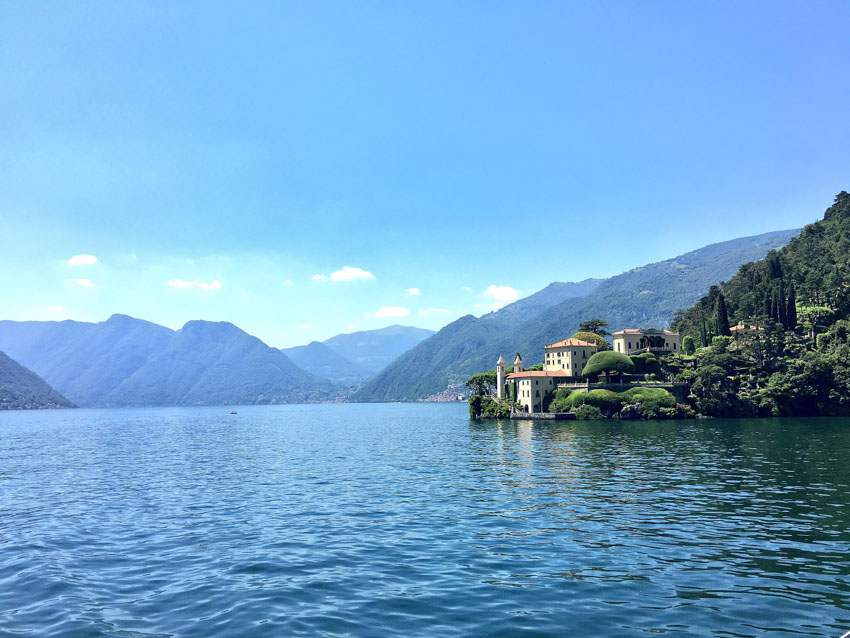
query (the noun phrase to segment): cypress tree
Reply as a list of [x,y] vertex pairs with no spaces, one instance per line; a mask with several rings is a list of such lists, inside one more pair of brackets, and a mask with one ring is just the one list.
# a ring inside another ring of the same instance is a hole
[[715,322],[717,334],[720,336],[731,336],[727,307],[726,306],[725,299],[722,293],[718,293],[715,308]]
[[778,289],[777,309],[778,321],[786,330],[788,328],[787,321],[787,308],[784,284],[783,280],[780,279]]
[[789,284],[786,314],[787,328],[789,330],[796,330],[798,321],[796,306],[796,297],[793,282]]

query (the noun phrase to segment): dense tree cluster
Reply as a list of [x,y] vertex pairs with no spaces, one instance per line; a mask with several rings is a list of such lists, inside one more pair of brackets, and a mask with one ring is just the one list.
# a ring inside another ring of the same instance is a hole
[[[848,340],[850,309],[850,194],[841,192],[820,222],[806,226],[800,235],[779,251],[770,251],[764,259],[742,266],[737,274],[725,284],[711,287],[709,294],[685,312],[677,312],[672,325],[684,334],[683,354],[668,358],[664,365],[680,379],[692,382],[691,402],[699,413],[710,416],[827,415],[850,414],[850,346]],[[734,338],[730,335],[730,325],[737,325]]]

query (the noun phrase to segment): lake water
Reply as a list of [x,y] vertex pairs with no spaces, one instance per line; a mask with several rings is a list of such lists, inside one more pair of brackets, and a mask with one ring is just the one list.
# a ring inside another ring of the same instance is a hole
[[38,411],[0,413],[0,635],[169,636],[618,636],[648,634],[724,636],[787,635],[840,636],[850,628],[850,419],[596,423],[470,422],[464,404],[275,406],[227,408]]

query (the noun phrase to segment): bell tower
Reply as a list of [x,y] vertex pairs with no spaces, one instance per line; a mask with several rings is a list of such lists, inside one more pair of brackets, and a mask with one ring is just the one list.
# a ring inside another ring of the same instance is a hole
[[519,353],[517,353],[515,358],[514,365],[514,372],[523,372],[523,363],[521,357]]
[[505,370],[506,372],[505,363],[506,363],[501,354],[498,360],[496,368],[497,384],[497,398],[504,398],[505,382]]

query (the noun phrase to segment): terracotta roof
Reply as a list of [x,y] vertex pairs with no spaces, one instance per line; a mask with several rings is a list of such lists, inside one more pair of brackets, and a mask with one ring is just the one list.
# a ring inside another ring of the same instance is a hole
[[[625,334],[637,334],[641,335],[646,334],[653,334],[648,331],[650,330],[636,329],[626,329],[613,333],[613,336]],[[678,336],[680,333],[668,330],[653,330],[654,332],[672,336]]]
[[597,347],[596,344],[573,338],[569,338],[552,344],[544,346],[544,349],[549,348],[569,346],[592,347]]
[[752,325],[748,326],[740,324],[730,328],[730,331],[742,331],[746,330],[755,331],[764,331],[763,327]]
[[533,371],[526,371],[515,373],[511,373],[505,376],[509,379],[513,378],[536,377],[568,377],[573,375],[565,371],[542,371],[537,370]]

